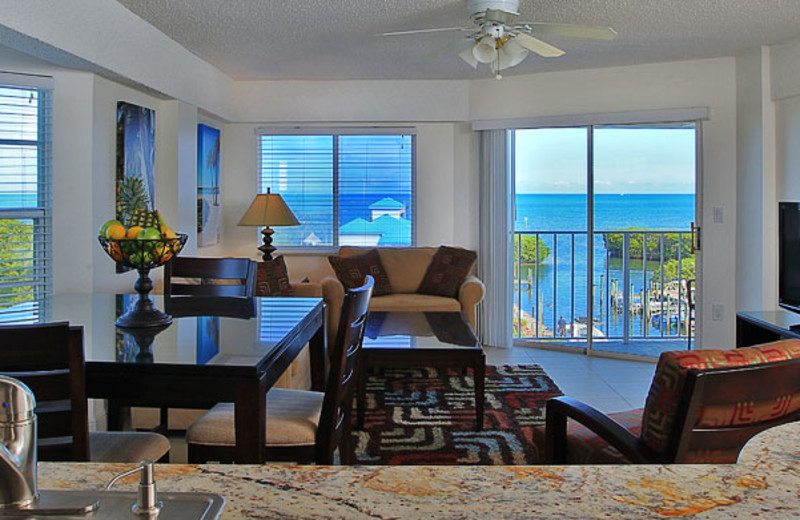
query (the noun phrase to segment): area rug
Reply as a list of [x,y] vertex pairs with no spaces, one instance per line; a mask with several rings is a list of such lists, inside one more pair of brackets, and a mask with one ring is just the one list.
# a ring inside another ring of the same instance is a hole
[[352,431],[357,464],[384,465],[456,464],[461,465],[518,465],[538,463],[538,452],[531,443],[531,431],[533,427],[544,424],[545,404],[548,399],[562,394],[556,385],[538,365],[502,365],[486,367],[485,390],[485,418],[483,431],[476,431],[473,377],[460,369],[437,370],[432,368],[408,369],[380,369],[370,373],[366,386],[367,393],[364,429]]

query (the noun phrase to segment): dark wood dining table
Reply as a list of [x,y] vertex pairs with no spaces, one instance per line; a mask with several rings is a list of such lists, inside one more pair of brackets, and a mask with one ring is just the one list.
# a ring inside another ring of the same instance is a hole
[[118,429],[121,425],[117,411],[123,406],[208,408],[219,402],[235,403],[236,461],[240,463],[260,463],[264,461],[264,444],[266,425],[266,394],[301,351],[306,343],[310,344],[312,388],[323,391],[326,355],[324,304],[320,298],[235,298],[189,297],[173,298],[153,297],[155,306],[173,315],[173,324],[163,327],[120,330],[113,322],[135,299],[135,295],[91,294],[60,294],[48,298],[39,307],[39,321],[70,321],[76,336],[83,328],[88,397],[109,400],[109,429]]

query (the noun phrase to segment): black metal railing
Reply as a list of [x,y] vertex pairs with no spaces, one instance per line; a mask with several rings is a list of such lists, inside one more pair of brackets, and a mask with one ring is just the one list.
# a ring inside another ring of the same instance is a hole
[[[690,231],[672,230],[613,230],[594,232],[592,244],[587,244],[587,231],[516,231],[514,238],[514,333],[516,338],[543,340],[578,340],[586,338],[590,326],[593,338],[619,340],[676,339],[691,337],[694,324],[694,315],[688,292],[693,290],[690,280],[694,280],[694,259]],[[588,247],[593,249],[594,265],[591,277],[591,291],[588,282]],[[592,301],[592,315],[590,320],[588,298]]]

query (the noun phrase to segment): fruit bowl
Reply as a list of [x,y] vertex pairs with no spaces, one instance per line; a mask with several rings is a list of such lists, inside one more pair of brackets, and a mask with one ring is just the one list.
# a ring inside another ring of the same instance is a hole
[[149,270],[162,265],[179,254],[187,241],[188,235],[184,234],[177,234],[176,238],[142,239],[116,239],[97,237],[107,255],[120,265],[129,269],[141,270],[145,269]]
[[140,296],[126,313],[119,317],[116,322],[116,326],[131,328],[156,327],[172,324],[171,316],[155,308],[149,294],[153,287],[152,281],[149,277],[149,270],[162,265],[178,255],[184,246],[188,238],[187,234],[176,234],[175,238],[133,239],[119,239],[100,237],[98,239],[103,249],[117,264],[129,269],[137,269],[139,276],[133,287]]

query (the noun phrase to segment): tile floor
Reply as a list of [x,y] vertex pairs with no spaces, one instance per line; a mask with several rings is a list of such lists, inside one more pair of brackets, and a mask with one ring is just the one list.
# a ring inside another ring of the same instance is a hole
[[655,370],[655,363],[593,357],[582,354],[522,347],[507,349],[484,347],[487,357],[487,364],[525,364],[534,363],[540,365],[559,387],[564,394],[585,402],[605,412],[611,412],[644,406],[644,402]]

